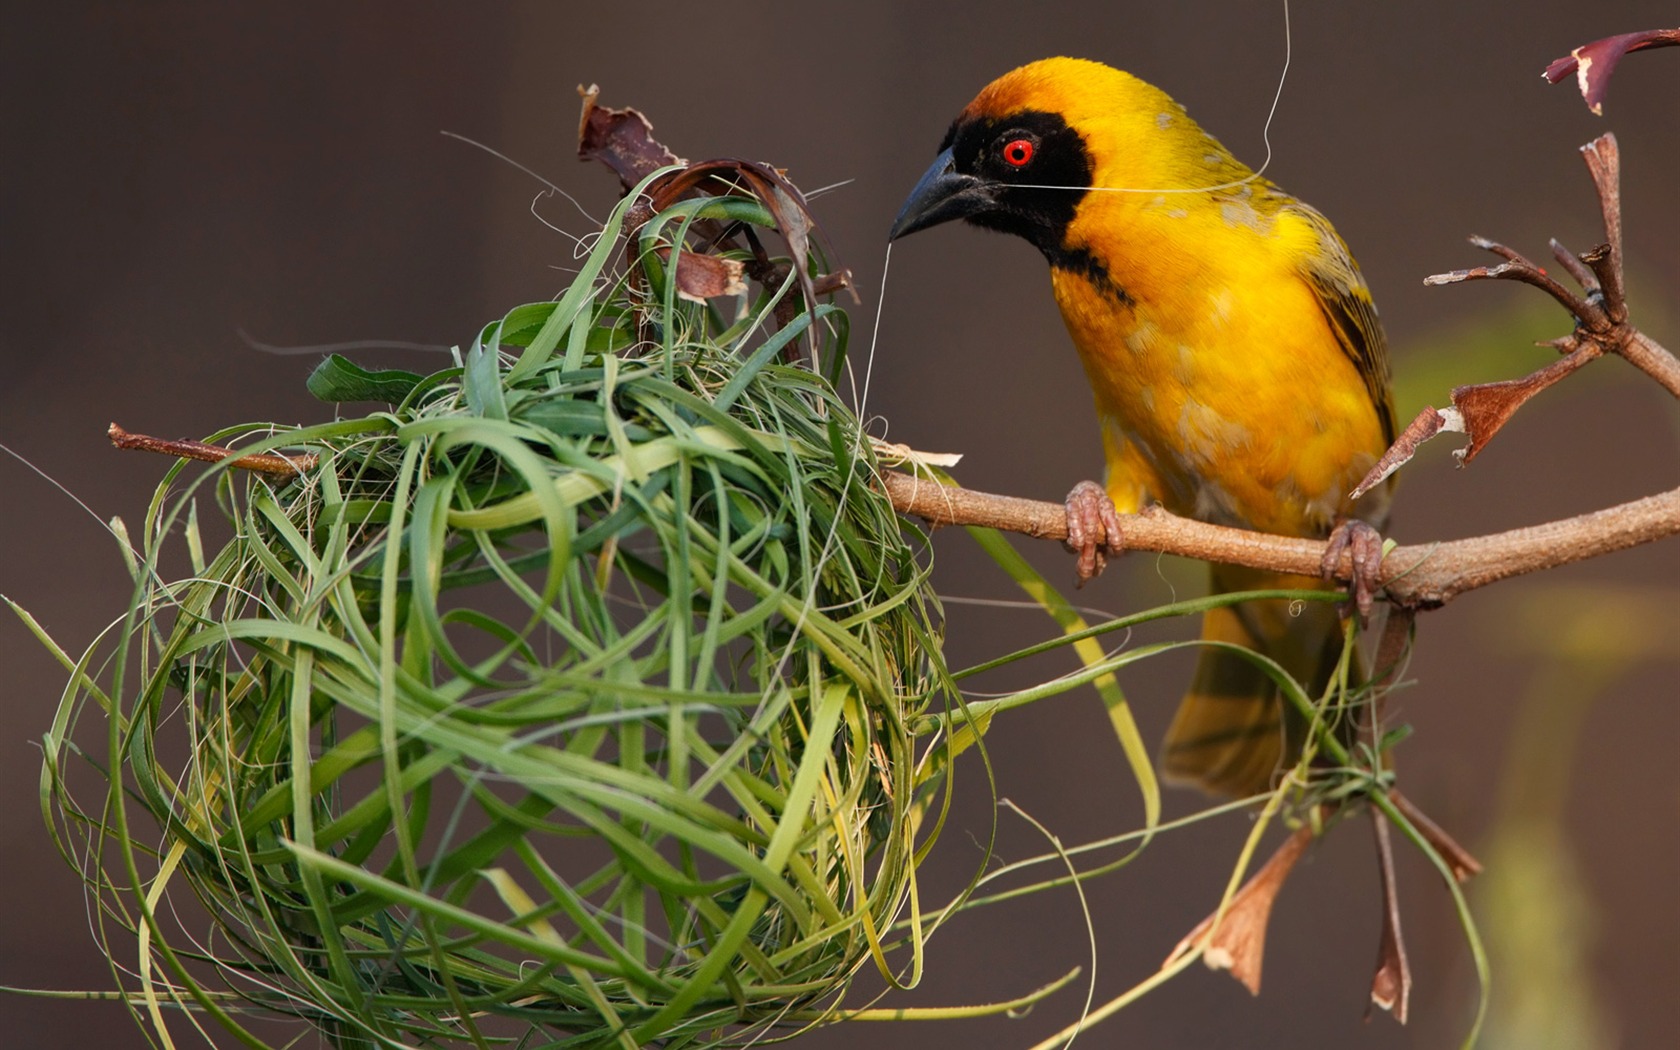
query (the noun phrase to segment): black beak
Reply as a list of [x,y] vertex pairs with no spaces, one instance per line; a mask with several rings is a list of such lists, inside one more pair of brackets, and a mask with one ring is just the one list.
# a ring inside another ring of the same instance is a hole
[[903,205],[889,232],[889,241],[950,220],[967,217],[989,209],[995,204],[992,185],[974,176],[957,173],[951,151],[947,149],[939,155],[920,179]]

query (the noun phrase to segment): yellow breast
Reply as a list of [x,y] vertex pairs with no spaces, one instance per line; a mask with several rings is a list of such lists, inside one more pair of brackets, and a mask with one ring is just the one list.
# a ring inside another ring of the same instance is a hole
[[1297,261],[1301,252],[1317,250],[1317,231],[1289,211],[1257,209],[1253,185],[1215,195],[1091,194],[1074,225],[1085,248],[1107,268],[1107,282],[1073,269],[1052,270],[1056,298],[1089,377],[1103,425],[1111,494],[1124,510],[1156,499],[1174,513],[1269,531],[1305,535],[1321,533],[1347,508],[1346,493],[1363,477],[1387,443],[1365,382],[1338,341]]

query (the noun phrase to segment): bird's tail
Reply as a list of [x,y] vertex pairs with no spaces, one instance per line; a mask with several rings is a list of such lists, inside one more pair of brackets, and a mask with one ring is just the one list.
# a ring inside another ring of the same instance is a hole
[[[1162,747],[1161,768],[1166,781],[1198,786],[1211,793],[1240,798],[1271,789],[1275,777],[1298,756],[1305,728],[1303,721],[1286,708],[1279,689],[1266,672],[1242,655],[1223,648],[1204,648],[1191,688],[1180,704]],[[1314,696],[1322,692],[1340,657],[1342,642],[1340,620],[1333,605],[1321,602],[1292,603],[1267,599],[1218,608],[1205,613],[1202,639],[1231,643],[1261,652],[1279,664]],[[1213,565],[1214,593],[1261,589],[1319,589],[1327,585],[1315,578],[1264,573],[1258,570]]]

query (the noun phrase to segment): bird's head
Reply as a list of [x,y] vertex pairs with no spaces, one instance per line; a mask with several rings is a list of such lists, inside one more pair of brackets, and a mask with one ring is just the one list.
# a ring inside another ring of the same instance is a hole
[[950,126],[935,160],[915,186],[892,225],[889,240],[955,219],[1024,237],[1049,255],[1062,249],[1069,225],[1092,187],[1163,187],[1207,184],[1208,165],[1184,162],[1217,151],[1223,164],[1230,155],[1205,135],[1164,92],[1126,73],[1096,62],[1054,57],[1018,68],[985,87]]

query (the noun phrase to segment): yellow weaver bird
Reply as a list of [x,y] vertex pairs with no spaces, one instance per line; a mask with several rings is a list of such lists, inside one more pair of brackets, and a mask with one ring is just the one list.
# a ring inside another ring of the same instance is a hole
[[[1357,563],[1381,562],[1373,528],[1385,523],[1390,491],[1382,486],[1355,503],[1347,497],[1395,437],[1387,350],[1370,293],[1346,245],[1321,214],[1254,174],[1162,91],[1124,72],[1084,59],[1052,58],[1018,68],[988,85],[959,115],[892,226],[891,239],[954,219],[1023,237],[1047,257],[1054,295],[1094,392],[1107,465],[1106,490],[1084,481],[1068,495],[1070,547],[1079,550],[1081,583],[1124,547],[1115,510],[1134,512],[1154,501],[1180,516],[1267,532],[1354,542]],[[1298,752],[1302,726],[1283,712],[1275,683],[1240,653],[1207,647],[1163,744],[1162,767],[1167,778],[1236,797],[1263,791]],[[1206,613],[1202,637],[1263,652],[1313,691],[1324,688],[1342,650],[1339,617],[1329,603],[1306,603],[1293,615],[1282,601],[1255,601]],[[1321,580],[1215,565],[1214,591],[1327,586]]]

